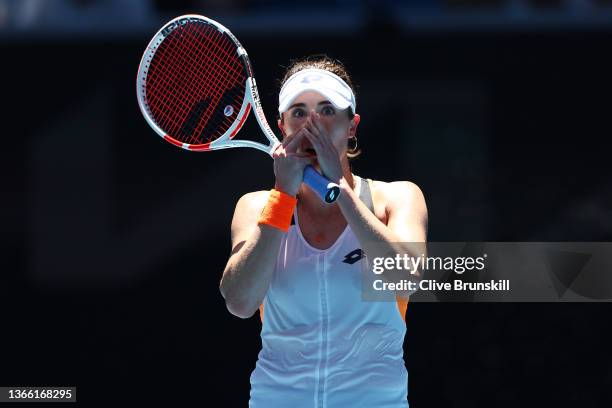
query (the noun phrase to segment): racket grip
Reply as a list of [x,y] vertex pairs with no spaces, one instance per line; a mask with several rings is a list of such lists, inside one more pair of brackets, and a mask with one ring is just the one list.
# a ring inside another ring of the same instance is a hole
[[303,182],[309,186],[313,191],[317,193],[322,200],[327,203],[334,203],[340,194],[340,189],[338,185],[329,181],[312,167],[309,165],[304,170]]

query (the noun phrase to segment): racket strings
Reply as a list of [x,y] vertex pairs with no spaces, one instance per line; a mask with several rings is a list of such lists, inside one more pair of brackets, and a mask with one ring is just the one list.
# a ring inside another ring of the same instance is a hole
[[[187,81],[197,77],[196,73],[190,67],[194,62],[196,55],[194,55],[193,48],[185,50],[188,52],[170,54],[168,50],[172,45],[169,41],[165,41],[160,46],[160,51],[169,55],[169,61],[175,71],[173,76],[164,75],[160,78],[164,83],[164,88],[171,91],[162,96],[161,101],[166,109],[173,109],[168,103],[169,100],[173,101],[180,116],[184,117],[191,112],[193,107],[185,103],[185,101],[190,102],[188,98],[180,97],[184,94],[184,90],[177,87],[177,84],[187,83]],[[163,125],[168,129],[168,114],[161,117]],[[185,41],[185,34],[184,30],[178,31],[179,41]],[[202,106],[203,102],[202,100],[194,104],[197,106]],[[177,95],[177,90],[181,90],[181,94]],[[172,83],[168,83],[168,79],[172,79]]]
[[[179,138],[184,139],[188,138],[190,143],[197,142],[199,133],[195,131],[189,134],[185,134],[185,129],[194,130],[194,124],[200,117],[194,116],[194,112],[202,114],[204,111],[202,107],[210,106],[210,97],[195,103],[192,107],[186,105],[180,95],[173,94],[173,99],[179,102],[179,113],[181,117],[185,118],[193,123],[187,123],[187,126],[183,125],[183,130],[182,134],[178,134]],[[174,58],[170,62],[179,68],[179,83],[186,83],[185,76],[190,80],[198,77],[198,72],[195,72],[193,67],[196,67],[193,61],[200,61],[203,57],[202,53],[198,51],[200,47],[187,48],[187,52],[178,54],[174,54]],[[179,41],[188,44],[193,44],[197,41],[201,41],[201,38],[196,38],[194,42],[194,38],[184,38],[185,34],[189,34],[189,30],[182,30],[178,33],[180,37]],[[220,64],[212,64],[213,70],[209,75],[219,75]],[[211,88],[213,99],[217,99],[221,96],[216,89]],[[210,113],[208,117],[204,117],[203,123],[209,123]],[[215,53],[215,57],[218,58],[218,53]],[[173,90],[178,89],[174,85]],[[194,111],[194,107],[199,108]],[[210,138],[215,137],[212,134]],[[214,59],[210,62],[214,62]]]
[[172,137],[184,143],[195,144],[203,144],[214,140],[227,132],[236,119],[244,98],[246,75],[244,66],[237,53],[237,47],[230,38],[217,30],[214,26],[201,22],[189,22],[171,32],[158,47],[150,63],[146,83],[146,101],[154,119],[160,127]]

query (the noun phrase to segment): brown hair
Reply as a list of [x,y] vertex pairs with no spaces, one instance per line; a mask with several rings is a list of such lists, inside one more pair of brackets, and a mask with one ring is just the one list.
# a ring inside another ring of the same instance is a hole
[[[344,65],[339,61],[332,58],[324,54],[318,54],[299,59],[291,60],[290,64],[286,69],[285,73],[280,83],[281,87],[291,76],[300,71],[306,69],[322,69],[330,72],[336,75],[346,82],[355,94],[355,88],[348,72]],[[348,150],[347,155],[349,159],[355,158],[361,154],[361,149],[357,147],[357,148]],[[348,111],[349,119],[354,119],[354,113],[349,109]]]

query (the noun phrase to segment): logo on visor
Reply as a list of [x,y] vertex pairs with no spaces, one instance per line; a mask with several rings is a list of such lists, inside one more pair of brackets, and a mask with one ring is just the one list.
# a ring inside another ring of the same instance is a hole
[[321,79],[321,75],[317,74],[309,74],[302,79],[301,83],[308,83],[318,81]]

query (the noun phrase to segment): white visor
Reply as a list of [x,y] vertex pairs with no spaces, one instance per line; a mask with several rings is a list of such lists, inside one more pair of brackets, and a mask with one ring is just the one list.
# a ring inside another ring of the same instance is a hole
[[286,112],[295,99],[302,93],[306,91],[314,91],[319,93],[325,97],[338,109],[343,110],[351,107],[352,113],[356,113],[356,102],[354,94],[348,84],[338,76],[326,70],[313,68],[302,70],[296,73],[289,78],[282,87],[279,96],[279,113]]

